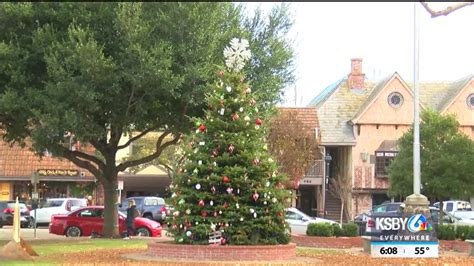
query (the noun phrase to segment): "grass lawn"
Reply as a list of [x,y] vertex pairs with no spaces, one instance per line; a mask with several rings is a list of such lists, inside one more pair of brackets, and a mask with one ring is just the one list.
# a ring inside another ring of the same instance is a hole
[[[131,249],[141,249],[146,250],[147,244],[151,240],[146,239],[122,240],[124,239],[80,239],[82,240],[66,241],[51,240],[37,241],[33,241],[29,242],[35,252],[39,253],[39,257],[33,261],[7,260],[0,260],[0,265],[52,265],[61,264],[61,255],[65,255],[62,257],[67,257],[68,253],[80,252],[97,251],[102,249],[108,251],[112,250]],[[3,240],[0,244],[3,245],[8,242]]]

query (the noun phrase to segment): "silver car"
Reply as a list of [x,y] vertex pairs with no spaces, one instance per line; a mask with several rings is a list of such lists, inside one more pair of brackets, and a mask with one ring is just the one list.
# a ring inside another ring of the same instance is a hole
[[311,217],[297,209],[293,207],[285,209],[285,221],[289,224],[290,228],[292,234],[301,234],[306,235],[308,224],[313,223],[321,223],[338,224],[340,227],[340,224],[334,221],[322,218],[316,217]]

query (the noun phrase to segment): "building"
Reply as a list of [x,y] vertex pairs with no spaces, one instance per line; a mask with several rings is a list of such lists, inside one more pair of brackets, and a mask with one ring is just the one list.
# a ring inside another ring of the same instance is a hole
[[[328,172],[329,178],[340,176],[351,179],[352,185],[352,193],[349,197],[350,205],[350,218],[384,201],[389,200],[387,193],[389,186],[386,168],[397,154],[396,142],[413,124],[414,97],[412,87],[396,72],[379,81],[367,81],[362,70],[362,59],[357,58],[351,60],[350,73],[326,88],[310,102],[309,106],[317,109],[321,134],[321,145],[332,158]],[[420,82],[420,109],[431,108],[445,114],[455,114],[461,126],[460,130],[474,139],[474,74],[451,82]]]
[[96,181],[92,174],[86,170],[78,167],[65,159],[54,158],[49,154],[45,154],[42,159],[31,151],[26,147],[23,148],[16,144],[12,146],[3,141],[0,141],[0,200],[14,200],[17,196],[20,200],[31,203],[33,188],[31,181],[32,174],[36,172],[39,176],[39,182],[37,186],[40,201],[44,201],[46,198],[63,197],[78,197],[95,196]]

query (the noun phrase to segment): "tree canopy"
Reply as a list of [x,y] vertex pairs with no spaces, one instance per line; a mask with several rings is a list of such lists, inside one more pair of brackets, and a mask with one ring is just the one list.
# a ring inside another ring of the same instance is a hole
[[[279,101],[284,87],[293,81],[293,50],[286,35],[292,23],[286,5],[276,6],[267,18],[258,10],[253,17],[246,17],[243,6],[230,3],[109,3],[0,3],[0,126],[5,141],[23,143],[27,139],[32,140],[32,148],[40,155],[47,150],[56,156],[65,158],[93,173],[105,188],[105,236],[117,235],[115,204],[118,172],[158,158],[165,148],[178,142],[182,133],[188,132],[191,127],[189,117],[203,116],[204,89],[212,78],[222,60],[222,48],[234,36],[248,38],[253,54],[250,64],[245,68],[256,92],[262,96],[262,110]],[[117,150],[125,148],[151,131],[164,132],[155,141],[155,151],[143,157],[116,163]],[[70,133],[83,143],[91,144],[97,153],[68,149]],[[124,144],[119,144],[120,137],[140,131]]]
[[[421,113],[420,134],[421,156],[421,173],[422,193],[432,198],[435,197],[439,199],[468,197],[474,193],[474,147],[474,142],[466,135],[459,131],[459,123],[454,115],[442,115],[435,111],[431,110],[426,110]],[[398,140],[399,154],[390,165],[389,169],[390,187],[389,194],[393,196],[406,196],[412,193],[413,189],[413,128],[407,132]]]

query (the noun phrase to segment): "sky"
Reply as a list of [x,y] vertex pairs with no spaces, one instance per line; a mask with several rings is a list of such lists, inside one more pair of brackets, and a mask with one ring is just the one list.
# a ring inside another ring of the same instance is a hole
[[[285,99],[281,106],[293,106],[304,107],[326,87],[350,73],[350,58],[363,58],[362,68],[368,80],[379,80],[397,71],[406,82],[413,81],[414,74],[414,4],[409,2],[395,3],[351,3],[294,2],[289,5],[294,24],[288,36],[292,42],[296,55],[296,83],[285,90]],[[433,18],[418,2],[418,20],[420,24],[419,45],[419,81],[453,81],[474,73],[474,36],[473,32],[474,20],[474,6],[465,7],[446,16]],[[254,3],[246,3],[250,11],[259,6],[266,12],[273,6],[281,3]],[[428,3],[435,10],[443,10],[450,3]]]

